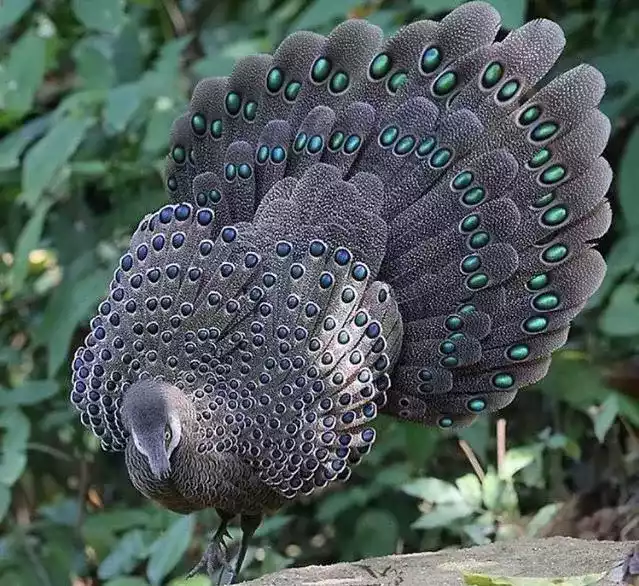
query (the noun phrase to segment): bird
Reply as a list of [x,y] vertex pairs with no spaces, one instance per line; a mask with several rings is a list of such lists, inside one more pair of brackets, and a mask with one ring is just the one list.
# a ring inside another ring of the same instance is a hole
[[[464,2],[440,21],[416,20],[386,39],[381,29],[363,19],[344,20],[326,36],[306,31],[292,32],[273,53],[240,58],[229,76],[203,79],[195,86],[186,112],[172,124],[164,178],[168,203],[142,218],[117,266],[106,298],[99,304],[88,335],[73,357],[70,401],[106,451],[123,452],[130,480],[142,495],[180,514],[214,507],[222,520],[194,572],[230,568],[231,582],[237,581],[250,540],[263,518],[292,501],[348,479],[354,466],[371,450],[377,436],[373,423],[378,413],[447,430],[466,426],[483,413],[495,412],[512,402],[518,390],[545,377],[554,351],[566,343],[570,324],[602,282],[607,265],[595,245],[612,223],[607,194],[613,175],[603,155],[611,125],[598,107],[606,89],[602,73],[584,63],[555,76],[549,75],[566,43],[561,27],[546,19],[532,20],[496,41],[501,16],[488,2]],[[228,524],[238,516],[243,535],[235,567],[231,568],[225,543]]]

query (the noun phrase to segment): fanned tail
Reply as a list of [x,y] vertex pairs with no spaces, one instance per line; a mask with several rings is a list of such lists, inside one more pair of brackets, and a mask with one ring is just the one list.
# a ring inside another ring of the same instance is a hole
[[609,135],[609,120],[597,109],[605,88],[601,73],[586,64],[568,71],[535,92],[534,88],[552,67],[565,45],[562,30],[553,22],[538,19],[510,33],[502,42],[493,42],[501,19],[487,3],[470,1],[439,22],[415,22],[385,41],[379,28],[358,19],[342,23],[327,38],[303,32],[290,35],[272,56],[250,57],[239,63],[230,78],[205,80],[196,87],[189,113],[176,122],[167,170],[169,198],[217,207],[224,221],[253,221],[257,228],[284,238],[281,226],[291,226],[291,198],[283,188],[290,179],[324,174],[364,185],[355,195],[318,190],[308,178],[297,185],[318,203],[319,216],[305,215],[289,238],[309,239],[314,234],[351,250],[377,277],[390,284],[405,325],[403,344],[385,410],[400,417],[447,427],[468,423],[478,412],[498,410],[513,399],[516,389],[541,379],[547,371],[551,352],[565,343],[569,324],[602,282],[606,264],[591,246],[610,226],[610,207],[604,198],[612,173],[601,155]]

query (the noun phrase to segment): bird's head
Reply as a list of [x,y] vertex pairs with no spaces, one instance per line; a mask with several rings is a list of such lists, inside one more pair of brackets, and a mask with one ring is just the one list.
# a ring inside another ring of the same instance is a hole
[[159,480],[166,480],[171,474],[171,456],[179,444],[182,438],[182,424],[179,412],[180,401],[175,399],[182,393],[177,388],[162,382],[147,380],[134,383],[124,394],[122,406],[122,412],[124,425],[130,433],[130,439],[133,443],[132,447],[147,459],[151,473]]

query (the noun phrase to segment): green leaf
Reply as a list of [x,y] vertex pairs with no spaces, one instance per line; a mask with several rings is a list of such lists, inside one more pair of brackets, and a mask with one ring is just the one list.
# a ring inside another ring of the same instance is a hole
[[279,533],[295,518],[291,515],[280,515],[282,514],[272,517],[266,518],[256,531],[254,535],[256,539]]
[[50,298],[44,314],[42,325],[38,332],[39,342],[44,343],[48,350],[48,376],[54,376],[61,365],[66,360],[71,339],[78,323],[89,316],[98,301],[106,295],[112,269],[95,268],[93,255],[79,258],[67,268],[63,281]]
[[121,577],[111,580],[107,581],[103,586],[149,586],[147,581],[145,579],[138,577]]
[[416,529],[431,529],[447,527],[454,521],[467,518],[475,512],[473,507],[462,501],[460,503],[452,504],[444,504],[435,506],[432,510],[424,514],[411,524],[411,528]]
[[104,580],[126,574],[132,571],[145,556],[147,549],[142,531],[137,528],[127,533],[123,536],[105,559],[100,564],[98,568],[98,577]]
[[528,523],[526,527],[526,534],[531,537],[537,536],[540,531],[550,523],[562,506],[562,503],[551,503],[541,508]]
[[572,406],[585,412],[593,405],[600,404],[602,397],[607,396],[611,392],[605,385],[598,370],[582,355],[569,350],[555,352],[552,364],[547,376],[541,381],[535,385],[550,397],[562,400],[568,403]]
[[620,238],[616,240],[606,257],[607,267],[606,273],[602,284],[588,302],[586,310],[592,309],[600,306],[601,304],[618,285],[621,277],[622,277],[639,264],[639,232],[634,231],[625,234]]
[[30,30],[14,43],[6,63],[0,69],[0,110],[4,110],[20,117],[31,109],[36,93],[42,82],[46,68],[46,41]]
[[350,11],[354,8],[363,4],[363,0],[321,0],[323,1],[312,2],[309,6],[294,23],[292,27],[297,30],[313,30],[326,25],[332,25],[335,21],[345,19]]
[[0,4],[1,8],[0,13],[0,30],[6,29],[16,23],[29,9],[35,0],[4,0],[2,4]]
[[2,439],[2,452],[12,452],[25,451],[29,440],[31,425],[29,420],[20,409],[13,408],[8,408],[0,412],[0,428],[5,430]]
[[594,432],[600,443],[603,443],[606,435],[619,414],[619,405],[617,396],[611,393],[601,405],[594,417]]
[[525,21],[526,10],[527,6],[527,0],[485,0],[501,13],[502,21],[502,27],[512,30],[523,25]]
[[449,503],[463,503],[464,499],[459,490],[452,484],[436,478],[421,478],[403,486],[402,489],[405,493],[422,499],[428,502],[440,504]]
[[453,10],[455,8],[462,5],[467,0],[413,0],[412,4],[416,8],[425,11],[427,14],[432,15]]
[[371,500],[374,496],[371,491],[359,486],[351,486],[342,491],[333,493],[328,495],[319,502],[316,516],[317,520],[323,523],[331,523],[343,513],[363,506]]
[[44,225],[47,214],[50,207],[50,201],[37,208],[22,230],[16,243],[16,247],[14,253],[14,262],[11,268],[10,274],[11,278],[11,290],[14,295],[20,292],[23,288],[29,269],[29,257],[31,252],[38,247],[41,239]]
[[76,66],[76,75],[79,83],[85,91],[106,90],[115,84],[116,76],[115,67],[113,63],[113,50],[112,39],[102,36],[90,36],[82,38],[73,46],[72,53]]
[[142,144],[142,148],[146,153],[155,154],[167,150],[171,126],[178,112],[175,105],[171,104],[166,108],[161,104],[156,103],[156,107],[152,111],[148,123],[145,136]]
[[0,522],[2,522],[8,511],[11,503],[11,489],[4,484],[0,484]]
[[639,229],[639,199],[637,196],[637,187],[639,184],[639,152],[639,125],[636,125],[625,147],[623,157],[621,161],[617,177],[618,195],[621,206],[628,231],[631,234]]
[[617,337],[634,336],[639,334],[639,303],[637,303],[637,296],[639,293],[639,289],[635,283],[628,282],[624,282],[614,289],[607,306],[599,320],[599,325],[602,332],[607,335],[613,337]]
[[487,575],[470,573],[463,572],[464,582],[467,586],[593,586],[600,583],[600,582],[607,572],[599,574],[591,574],[584,576],[557,578],[548,578],[492,577]]
[[104,125],[106,130],[111,134],[122,133],[142,103],[141,86],[137,83],[131,83],[111,89],[108,93],[104,113]]
[[475,508],[480,508],[482,503],[482,491],[481,482],[475,474],[469,473],[457,479],[456,484],[465,502]]
[[51,116],[48,114],[31,120],[12,133],[4,137],[0,142],[0,171],[15,169],[20,166],[20,158],[22,154],[30,144],[48,128]]
[[355,525],[354,538],[357,550],[360,555],[367,558],[391,554],[395,551],[399,537],[399,525],[396,517],[387,510],[375,509],[369,509],[359,516]]
[[17,388],[11,391],[0,391],[0,407],[10,407],[34,405],[43,401],[55,395],[59,388],[58,383],[50,380],[43,380],[41,381],[29,381]]
[[106,511],[94,514],[87,518],[82,529],[91,533],[104,533],[119,532],[137,527],[147,527],[151,522],[151,516],[148,511],[137,509],[118,510]]
[[530,446],[515,448],[507,451],[499,471],[501,479],[510,479],[519,471],[533,463],[540,453],[540,446],[536,445],[534,446]]
[[42,193],[53,180],[60,169],[70,158],[79,146],[86,132],[95,123],[93,118],[76,118],[68,116],[55,125],[49,133],[27,152],[22,169],[22,184],[25,202],[34,207],[38,202]]
[[0,453],[0,484],[10,486],[16,482],[22,474],[26,466],[27,460],[26,452],[27,444],[30,432],[30,423],[27,417],[20,411],[16,409],[6,409],[0,413],[0,427],[3,431],[2,449]]
[[190,543],[195,525],[195,515],[191,515],[178,518],[174,521],[165,533],[156,540],[150,549],[150,555],[147,567],[147,578],[153,586],[159,586],[164,578],[174,569],[184,554]]
[[498,509],[502,490],[502,482],[494,470],[490,469],[486,474],[482,482],[482,492],[484,504],[489,511],[494,511]]
[[72,4],[73,10],[76,16],[87,28],[107,33],[112,33],[116,32],[123,26],[126,21],[126,16],[124,12],[124,4],[122,0],[101,0],[97,2],[94,0],[72,0]]

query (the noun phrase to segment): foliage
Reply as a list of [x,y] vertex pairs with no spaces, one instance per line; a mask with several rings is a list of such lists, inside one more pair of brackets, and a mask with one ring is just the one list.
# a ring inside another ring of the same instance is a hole
[[[463,0],[259,0],[255,1],[143,0],[5,0],[0,6],[0,433],[0,583],[15,586],[82,584],[121,586],[179,584],[216,521],[213,513],[181,518],[143,500],[129,485],[121,458],[100,452],[94,438],[81,429],[67,402],[69,354],[86,333],[87,321],[105,290],[111,271],[139,218],[165,201],[160,171],[172,120],[182,111],[194,82],[203,76],[227,74],[238,56],[273,48],[288,32],[302,27],[324,32],[345,16],[366,16],[389,33],[417,16],[439,16]],[[628,427],[639,426],[639,408],[626,387],[612,387],[609,376],[617,362],[634,354],[639,340],[639,202],[635,193],[639,177],[639,82],[635,69],[639,48],[639,8],[630,0],[493,0],[510,28],[538,15],[554,18],[564,26],[569,40],[562,68],[587,60],[602,69],[611,87],[603,105],[612,122],[613,136],[607,154],[617,174],[611,200],[616,214],[614,229],[602,245],[610,266],[604,285],[574,329],[569,347],[558,353],[547,379],[505,412],[515,447],[479,480],[454,440],[438,432],[382,419],[377,446],[347,485],[284,511],[266,521],[249,553],[249,577],[291,565],[332,561],[506,538],[535,531],[553,512],[557,491],[570,477],[570,464],[582,459],[580,447],[617,435],[619,416]],[[461,434],[481,462],[488,462],[495,442],[486,419]],[[198,578],[188,582],[193,586],[206,583]]]

